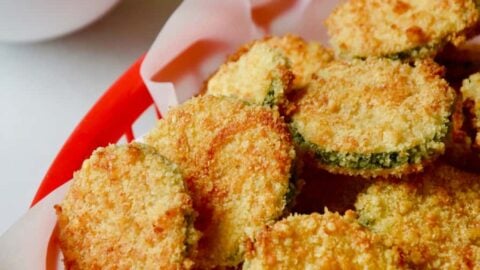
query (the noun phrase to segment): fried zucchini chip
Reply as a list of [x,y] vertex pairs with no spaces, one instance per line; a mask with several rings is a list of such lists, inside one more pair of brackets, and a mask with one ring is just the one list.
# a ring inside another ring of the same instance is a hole
[[478,21],[479,13],[476,1],[470,0],[447,0],[443,1],[433,0],[420,1],[412,0],[349,0],[336,8],[326,21],[329,35],[336,54],[341,57],[350,58],[354,57],[363,58],[371,56],[378,57],[386,57],[396,59],[432,57],[447,43],[459,45],[466,39]]
[[171,110],[146,137],[146,142],[154,146],[158,151],[178,164],[182,168],[194,202],[194,208],[200,213],[194,226],[204,234],[198,243],[199,250],[195,262],[201,269],[219,267],[235,266],[243,261],[245,248],[244,243],[247,238],[253,238],[258,230],[273,222],[283,215],[292,193],[291,184],[293,164],[295,156],[295,152],[287,126],[276,110],[263,106],[246,104],[238,99],[206,95],[191,100]]
[[187,192],[181,175],[174,164],[158,154],[152,147],[135,143],[124,146],[111,146],[97,149],[88,160],[84,162],[81,169],[75,173],[73,183],[63,201],[55,206],[58,218],[60,246],[64,255],[64,262],[67,269],[190,269],[193,263],[189,258],[193,253],[199,235],[193,228],[194,212],[191,199]]
[[265,229],[260,233],[255,242],[251,244],[243,266],[244,270],[293,269],[400,269],[401,265],[395,265],[399,259],[394,251],[385,249],[379,238],[358,223],[354,211],[347,211],[344,216],[326,210],[324,214],[298,215],[290,216]]
[[359,221],[381,237],[386,246],[396,249],[410,269],[479,269],[480,262],[480,176],[464,172],[447,165],[440,164],[419,175],[414,175],[403,181],[392,179],[378,181],[369,187],[364,193],[360,194],[355,205],[359,215]]
[[245,49],[241,49],[236,56],[230,58],[230,60],[223,64],[219,69],[209,80],[206,87],[206,94],[221,96],[235,97],[250,103],[266,105],[271,107],[285,103],[285,95],[290,89],[293,76],[290,70],[290,65],[288,60],[279,50],[263,44],[254,44],[251,48]]
[[360,175],[364,177],[395,175],[400,175],[423,170],[424,165],[430,163],[445,150],[444,140],[448,132],[450,117],[456,93],[439,75],[441,68],[430,60],[417,61],[414,66],[396,61],[385,59],[372,59],[364,61],[358,60],[332,63],[318,72],[317,76],[303,92],[299,92],[293,103],[297,109],[292,113],[290,126],[295,141],[301,150],[317,160],[318,166],[330,172],[351,175]]

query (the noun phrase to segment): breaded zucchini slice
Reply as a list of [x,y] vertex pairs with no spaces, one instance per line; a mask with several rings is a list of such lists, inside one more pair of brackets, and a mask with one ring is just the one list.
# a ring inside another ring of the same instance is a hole
[[64,256],[65,269],[190,269],[193,261],[188,258],[193,255],[199,234],[193,228],[194,212],[191,199],[186,190],[183,179],[176,166],[165,158],[159,155],[153,147],[134,143],[129,145],[119,146],[111,145],[105,148],[98,148],[83,164],[81,169],[75,173],[73,182],[63,201],[55,207],[58,219],[60,245]]
[[277,111],[264,106],[250,105],[237,99],[207,95],[190,100],[171,110],[145,138],[146,143],[153,145],[161,153],[181,166],[194,201],[194,207],[199,213],[195,227],[202,232],[195,264],[202,269],[218,267],[236,266],[243,261],[245,239],[254,237],[257,231],[265,225],[273,222],[283,215],[292,193],[290,182],[295,154],[293,144],[287,126]]
[[362,269],[398,269],[401,265],[395,266],[395,262],[399,260],[393,251],[386,249],[381,242],[381,239],[359,224],[356,219],[356,214],[350,210],[346,212],[344,216],[326,210],[324,214],[296,215],[290,216],[266,228],[259,234],[254,243],[250,243],[243,269],[248,270],[260,269],[264,270],[271,269]]
[[468,113],[467,117],[473,132],[475,133],[473,142],[476,147],[480,150],[480,73],[475,73],[468,78],[463,81],[462,85],[461,90],[463,101],[463,105]]
[[333,52],[329,49],[316,42],[307,42],[300,37],[290,34],[282,36],[275,36],[267,37],[262,40],[257,41],[254,43],[263,43],[278,49],[290,60],[291,66],[291,70],[295,77],[292,86],[293,89],[298,89],[306,87],[310,81],[313,74],[323,67],[334,60]]
[[420,1],[414,0],[397,0],[393,1],[375,0],[349,0],[336,8],[326,21],[331,43],[337,55],[344,58],[386,57],[397,59],[430,57],[434,55],[447,43],[458,45],[464,41],[478,21],[479,13],[476,1],[470,0],[447,0],[443,1],[433,0]]
[[350,175],[373,176],[400,175],[422,170],[424,165],[443,153],[445,147],[444,140],[448,131],[449,119],[453,105],[455,93],[444,80],[440,78],[441,68],[432,61],[417,61],[414,66],[391,60],[371,58],[365,61],[357,60],[333,63],[318,72],[317,77],[303,93],[299,93],[294,102],[296,109],[291,116],[291,128],[295,142],[302,150],[315,158],[319,166],[331,172]]
[[251,47],[242,49],[228,61],[222,65],[219,69],[209,80],[206,87],[206,94],[221,96],[235,97],[250,103],[272,106],[282,104],[285,100],[285,95],[290,89],[293,76],[290,70],[290,65],[288,60],[279,50],[264,44],[255,44]]
[[359,195],[355,206],[359,215],[359,221],[381,237],[386,245],[395,249],[401,254],[404,261],[412,269],[479,269],[480,262],[480,175],[463,172],[450,166],[440,164],[430,168],[423,174],[410,177],[404,181],[394,179],[378,181],[372,185],[363,193]]

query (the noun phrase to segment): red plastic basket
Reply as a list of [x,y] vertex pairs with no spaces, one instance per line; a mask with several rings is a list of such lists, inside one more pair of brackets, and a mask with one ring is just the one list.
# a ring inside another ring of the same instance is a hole
[[[136,119],[148,108],[154,103],[140,75],[140,66],[143,60],[144,56],[142,56],[110,87],[85,116],[78,125],[63,146],[51,165],[38,189],[31,206],[34,205],[54,190],[72,178],[73,172],[79,169],[83,161],[91,155],[92,151],[98,147],[107,145],[111,143],[115,143],[124,135],[129,142],[134,139],[132,126]],[[156,110],[158,119],[161,114]]]

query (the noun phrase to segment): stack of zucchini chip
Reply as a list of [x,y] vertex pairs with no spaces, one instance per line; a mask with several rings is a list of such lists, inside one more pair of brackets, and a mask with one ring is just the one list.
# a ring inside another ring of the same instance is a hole
[[[66,198],[57,208],[60,230],[60,240],[67,268],[156,269],[348,269],[480,269],[480,175],[459,170],[456,160],[480,151],[480,74],[464,74],[470,67],[456,69],[455,79],[464,83],[457,88],[445,76],[445,69],[432,58],[448,45],[449,52],[471,36],[479,19],[478,0],[347,0],[338,6],[326,21],[332,49],[294,35],[270,36],[244,44],[221,65],[204,84],[201,94],[170,110],[146,136],[144,145],[111,146],[97,150],[77,174]],[[480,168],[480,155],[467,168]],[[443,58],[454,64],[456,59],[453,54]],[[464,54],[463,64],[470,61],[470,54]]]
[[307,86],[315,72],[334,60],[333,52],[316,42],[308,42],[297,36],[288,34],[280,37],[272,36],[246,44],[238,49],[212,76],[207,82],[203,93],[213,95],[235,97],[250,103],[265,105],[272,107],[279,105],[287,107],[287,95],[293,91]]
[[288,129],[277,111],[269,107],[246,103],[237,99],[208,95],[192,99],[170,111],[146,137],[145,141],[182,168],[186,183],[191,193],[194,208],[199,214],[195,223],[196,227],[202,234],[198,244],[198,252],[194,260],[196,267],[207,269],[218,267],[233,267],[242,262],[245,251],[244,242],[250,238],[254,238],[258,230],[282,217],[287,209],[292,196],[295,192],[292,188],[292,170],[294,166],[295,153]]

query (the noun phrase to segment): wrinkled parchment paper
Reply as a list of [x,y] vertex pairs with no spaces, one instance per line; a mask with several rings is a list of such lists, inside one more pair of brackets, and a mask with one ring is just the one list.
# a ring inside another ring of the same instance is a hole
[[185,1],[169,19],[148,52],[141,68],[141,74],[157,106],[162,113],[166,113],[170,107],[183,102],[197,93],[205,79],[209,77],[225,59],[227,55],[233,53],[242,44],[268,34],[279,35],[292,32],[309,40],[316,40],[326,44],[327,37],[323,21],[339,1],[327,0],[314,0],[294,1],[288,0],[238,1]]
[[[183,102],[197,93],[205,79],[223,62],[228,54],[232,53],[242,44],[266,34],[279,34],[291,33],[299,35],[308,40],[318,40],[327,46],[327,38],[323,21],[339,1],[335,0],[227,0],[223,1],[213,0],[185,0],[172,15],[159,34],[146,56],[141,68],[141,75],[162,115],[166,113],[170,107]],[[59,249],[52,234],[55,228],[56,218],[53,205],[61,201],[69,186],[69,182],[53,192],[32,208],[0,238],[0,269],[63,269]]]

